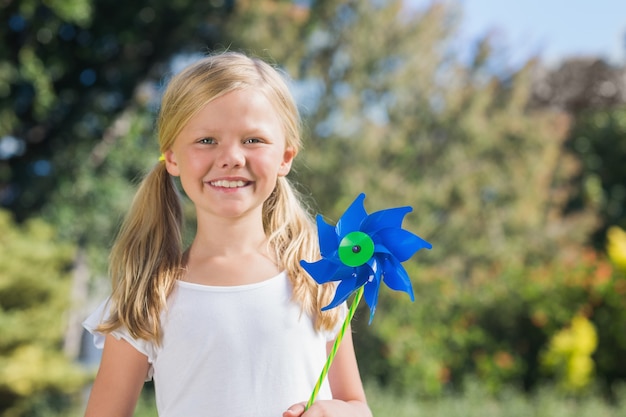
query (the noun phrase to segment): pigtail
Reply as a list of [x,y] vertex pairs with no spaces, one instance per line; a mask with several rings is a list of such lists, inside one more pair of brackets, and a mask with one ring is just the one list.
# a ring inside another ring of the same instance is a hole
[[281,263],[280,267],[287,271],[293,287],[293,299],[301,304],[304,311],[315,317],[315,326],[317,330],[331,330],[335,328],[339,320],[339,309],[333,309],[323,312],[319,310],[331,302],[334,292],[333,284],[318,285],[303,269],[300,265],[300,260],[314,261],[320,257],[316,228],[312,217],[302,204],[297,192],[286,177],[279,177],[275,189],[264,205],[264,225],[270,245],[275,252],[275,256]]
[[166,307],[166,302],[182,269],[182,210],[180,198],[173,180],[167,171],[163,162],[159,162],[146,176],[141,183],[111,251],[110,260],[110,274],[113,286],[110,318],[98,328],[103,332],[109,332],[121,326],[127,328],[132,337],[144,339],[158,343],[161,339],[160,314]]

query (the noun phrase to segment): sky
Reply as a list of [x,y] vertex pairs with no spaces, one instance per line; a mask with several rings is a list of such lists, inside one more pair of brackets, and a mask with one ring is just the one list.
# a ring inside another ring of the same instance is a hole
[[[445,0],[460,3],[463,15],[458,40],[462,44],[487,33],[496,34],[499,44],[505,46],[512,64],[523,62],[532,55],[539,55],[545,63],[550,65],[557,64],[563,57],[582,56],[598,56],[616,64],[626,64],[626,0]],[[406,0],[419,8],[429,4],[434,0]]]

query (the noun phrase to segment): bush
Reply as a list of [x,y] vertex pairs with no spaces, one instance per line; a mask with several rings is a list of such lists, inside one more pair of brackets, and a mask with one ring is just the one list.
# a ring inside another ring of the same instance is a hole
[[[475,278],[464,282],[451,280],[434,270],[419,270],[413,263],[406,267],[414,281],[416,300],[413,305],[406,295],[389,291],[381,291],[377,315],[370,327],[364,319],[355,321],[355,342],[363,375],[393,389],[422,397],[438,396],[451,389],[460,389],[467,378],[478,378],[487,390],[496,393],[511,385],[530,391],[544,383],[552,381],[566,383],[571,374],[556,371],[555,367],[541,366],[541,358],[550,352],[550,342],[567,330],[575,317],[587,321],[597,332],[597,349],[588,350],[586,354],[595,370],[596,379],[610,391],[615,382],[626,380],[626,364],[618,358],[626,357],[626,281],[625,275],[598,253],[585,249],[566,260],[555,260],[549,264],[515,268],[495,266],[489,271],[472,274]],[[576,388],[583,391],[595,381],[582,378]]]
[[69,303],[70,267],[74,252],[72,247],[58,242],[53,229],[42,221],[34,219],[21,226],[15,226],[7,212],[0,211],[0,307],[0,404],[4,417],[43,415],[43,409],[62,410],[71,403],[70,398],[79,393],[86,380],[86,375],[63,354],[62,345],[66,322],[66,314]]

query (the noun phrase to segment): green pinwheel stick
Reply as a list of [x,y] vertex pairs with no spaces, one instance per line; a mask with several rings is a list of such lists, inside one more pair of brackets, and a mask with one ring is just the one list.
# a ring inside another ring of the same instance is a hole
[[349,310],[305,409],[310,409],[327,374],[341,342],[362,297],[364,297],[370,309],[370,323],[374,317],[381,281],[393,290],[406,292],[414,302],[414,296],[411,281],[402,263],[410,258],[414,253],[423,248],[431,249],[432,245],[420,237],[401,228],[404,216],[413,210],[410,206],[387,209],[368,214],[363,205],[365,194],[361,193],[346,210],[335,226],[327,224],[319,214],[316,218],[317,222],[321,259],[313,263],[302,260],[300,264],[318,284],[338,282],[333,300],[321,310],[334,308],[343,303],[354,293],[355,295]]

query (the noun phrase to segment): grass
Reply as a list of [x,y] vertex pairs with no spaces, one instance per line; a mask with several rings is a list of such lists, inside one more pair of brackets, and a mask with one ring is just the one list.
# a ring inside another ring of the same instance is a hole
[[[368,384],[366,388],[369,404],[375,417],[626,417],[626,385],[618,392],[619,403],[610,404],[599,396],[585,396],[578,398],[563,395],[553,388],[546,388],[533,395],[526,395],[516,390],[509,390],[496,396],[490,395],[477,384],[470,384],[462,394],[454,395],[449,394],[436,399],[428,400],[399,396],[373,384]],[[143,396],[134,417],[157,417],[153,398],[148,390],[148,394]]]
[[616,404],[610,404],[599,396],[569,397],[559,393],[555,389],[546,388],[533,395],[527,395],[515,390],[509,390],[496,396],[490,395],[477,386],[468,386],[464,393],[456,395],[447,395],[434,400],[421,400],[398,396],[378,387],[371,385],[367,387],[368,401],[375,417],[539,417],[626,417],[626,389],[621,389],[621,401]]

